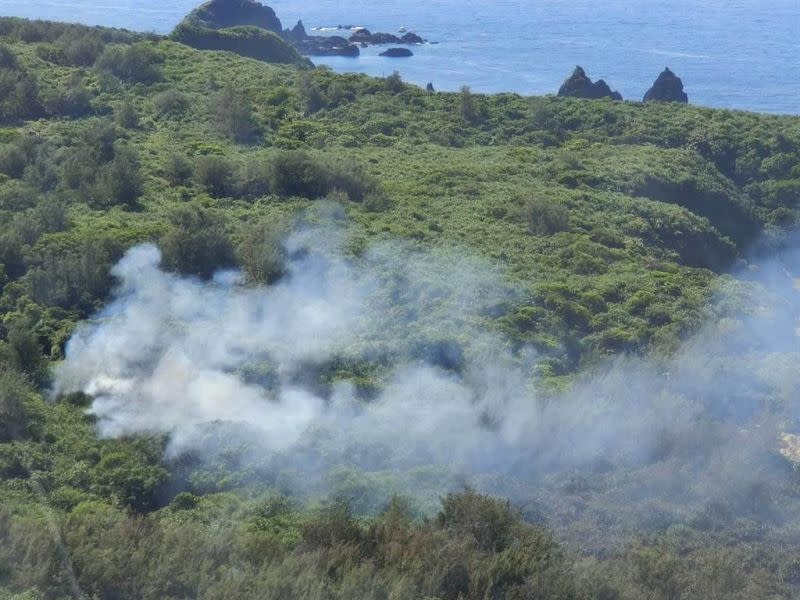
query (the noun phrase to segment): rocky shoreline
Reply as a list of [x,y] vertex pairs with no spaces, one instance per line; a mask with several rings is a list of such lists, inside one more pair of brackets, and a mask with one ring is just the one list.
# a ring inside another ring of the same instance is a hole
[[[301,19],[292,29],[283,31],[283,36],[303,54],[309,56],[335,56],[356,57],[360,55],[360,48],[371,46],[394,45],[422,45],[428,41],[413,32],[401,31],[402,35],[380,32],[372,32],[365,27],[343,26],[337,26],[336,31],[351,31],[348,37],[337,35],[326,36],[322,35],[309,35]],[[385,52],[380,55],[394,57],[401,56],[414,56],[410,50],[399,48],[391,48]],[[317,32],[322,28],[315,28]]]
[[[285,29],[273,9],[255,0],[209,0],[190,13],[175,29],[174,36],[193,45],[213,46],[220,45],[220,49],[229,49],[237,45],[231,39],[240,40],[245,33],[244,28],[263,30],[263,35],[274,34],[278,39],[270,40],[263,38],[262,45],[274,45],[281,40],[301,56],[333,56],[356,57],[360,55],[360,48],[375,45],[407,46],[425,44],[426,40],[414,33],[401,28],[398,35],[384,32],[372,32],[364,27],[338,26],[335,35],[309,35],[301,19],[294,27]],[[389,57],[414,55],[407,49],[392,48],[381,54]],[[255,48],[248,48],[248,56],[259,56],[264,53]],[[254,37],[252,30],[247,35]],[[250,42],[251,47],[258,42]]]
[[[203,49],[228,50],[266,61],[312,65],[307,56],[330,56],[359,57],[361,48],[371,46],[391,46],[378,55],[389,58],[407,58],[415,54],[407,47],[430,43],[420,36],[401,27],[397,34],[371,31],[364,27],[340,25],[334,29],[338,35],[310,35],[301,19],[291,28],[284,29],[280,20],[273,9],[255,0],[208,0],[189,14],[176,28],[172,36],[182,42]],[[608,98],[615,101],[623,101],[622,95],[613,89],[603,80],[592,81],[581,66],[577,66],[558,91],[558,96],[592,99]],[[688,98],[681,79],[666,67],[643,97],[643,102],[669,102],[688,103]]]

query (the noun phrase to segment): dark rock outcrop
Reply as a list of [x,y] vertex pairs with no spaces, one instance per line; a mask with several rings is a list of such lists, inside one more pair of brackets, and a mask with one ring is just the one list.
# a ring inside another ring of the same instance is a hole
[[249,26],[258,27],[281,35],[283,31],[281,22],[275,13],[273,9],[254,0],[209,0],[195,9],[187,16],[186,20],[191,21],[193,25],[214,29],[220,29],[237,26]]
[[405,48],[389,48],[389,49],[381,53],[380,52],[380,56],[395,58],[410,57],[414,55],[409,49]]
[[592,99],[609,98],[620,101],[622,100],[622,95],[615,91],[612,91],[605,81],[601,79],[595,82],[591,80],[580,66],[577,66],[571,76],[563,83],[558,92],[558,96],[565,97],[572,97]]
[[408,44],[424,44],[425,40],[418,35],[412,32],[405,33],[400,39],[403,43]]
[[651,88],[647,91],[643,99],[644,102],[671,102],[688,103],[688,96],[685,92],[682,80],[678,77],[667,67],[658,77]]
[[380,32],[372,33],[368,29],[362,28],[354,32],[350,37],[351,43],[363,44],[363,43],[375,45],[400,44],[407,44],[412,45],[425,43],[425,40],[416,34],[409,32],[400,37],[393,34]]
[[426,91],[432,93],[436,92],[435,91],[434,85],[431,83],[433,82],[429,82],[426,87]]
[[354,32],[350,37],[350,41],[354,43],[360,43],[364,42],[377,45],[384,44],[397,44],[402,43],[401,39],[396,35],[385,33],[372,33],[366,29],[361,29]]
[[302,21],[303,20],[299,20],[295,26],[291,29],[284,30],[284,38],[292,42],[301,42],[307,39],[308,37],[305,27]]
[[294,42],[295,47],[303,54],[310,56],[333,56],[356,57],[360,55],[360,51],[357,45],[351,43],[343,37],[339,36],[307,36],[305,39]]

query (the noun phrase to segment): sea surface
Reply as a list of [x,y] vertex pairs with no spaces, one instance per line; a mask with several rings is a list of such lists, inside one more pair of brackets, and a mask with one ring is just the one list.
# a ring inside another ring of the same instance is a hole
[[[800,0],[391,0],[274,0],[269,2],[287,28],[302,18],[307,28],[347,25],[365,26],[373,31],[397,32],[402,26],[435,43],[411,48],[416,56],[402,60],[379,57],[380,47],[364,49],[360,58],[315,58],[316,64],[326,64],[338,71],[354,71],[382,77],[398,70],[405,80],[422,85],[430,82],[439,90],[456,90],[467,84],[475,92],[553,93],[579,63],[593,79],[603,78],[627,99],[639,101],[659,72],[667,65],[683,79],[692,104],[766,112],[800,114]],[[196,4],[198,0],[0,0],[0,15],[79,22],[166,33]]]

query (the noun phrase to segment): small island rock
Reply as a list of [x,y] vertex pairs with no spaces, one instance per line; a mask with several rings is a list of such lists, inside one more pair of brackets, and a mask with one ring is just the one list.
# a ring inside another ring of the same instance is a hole
[[390,48],[384,52],[380,53],[380,57],[381,56],[393,58],[410,57],[414,55],[409,49],[405,48]]
[[308,38],[308,36],[302,20],[299,20],[295,26],[291,29],[287,29],[284,33],[284,36],[287,40],[295,42],[300,42]]
[[603,79],[594,82],[588,77],[582,67],[576,66],[575,70],[569,78],[563,83],[558,92],[558,96],[565,97],[572,97],[592,99],[598,99],[608,97],[621,102],[622,98],[620,92],[612,91]]
[[647,91],[643,99],[644,102],[671,102],[688,103],[688,96],[685,92],[682,80],[667,67],[658,77],[651,88]]

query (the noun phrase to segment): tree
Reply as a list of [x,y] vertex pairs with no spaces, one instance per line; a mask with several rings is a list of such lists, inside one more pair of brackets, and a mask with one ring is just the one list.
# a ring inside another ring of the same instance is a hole
[[116,107],[114,111],[114,118],[116,125],[125,129],[135,129],[139,127],[139,115],[134,104],[129,98],[124,98]]
[[179,116],[183,114],[187,111],[191,104],[189,99],[186,95],[175,89],[169,89],[158,94],[153,98],[153,102],[156,113],[160,116]]
[[155,50],[146,43],[141,42],[125,46],[108,46],[97,59],[96,66],[99,70],[111,74],[124,81],[135,83],[143,83],[148,84],[156,82],[162,77],[158,64],[161,60]]
[[223,90],[212,99],[212,112],[217,128],[226,136],[238,143],[245,143],[251,141],[255,135],[256,129],[251,103],[245,94],[234,88],[232,84],[228,83]]
[[138,155],[134,149],[126,145],[118,148],[114,159],[108,166],[103,175],[97,191],[101,204],[120,204],[130,207],[134,207],[143,190],[143,184],[140,172]]
[[27,375],[37,384],[45,384],[47,377],[47,363],[42,353],[42,348],[29,322],[23,319],[18,319],[9,325],[5,343],[0,350],[0,368],[4,362],[14,370]]
[[286,151],[278,154],[272,161],[270,173],[270,185],[273,192],[279,195],[287,197],[295,196],[315,199],[324,196],[328,191],[326,184],[325,172],[321,165],[307,153],[302,151]]
[[235,256],[221,220],[212,213],[196,204],[187,204],[176,209],[169,215],[170,230],[161,237],[159,244],[162,251],[162,263],[167,269],[188,275],[194,275],[208,280],[220,268],[229,268],[235,265]]
[[238,248],[238,254],[241,265],[249,282],[260,284],[269,284],[280,278],[285,272],[286,251],[283,245],[284,228],[273,222],[264,221],[248,227]]
[[462,86],[459,96],[459,113],[464,120],[471,123],[476,121],[478,116],[476,106],[475,99],[469,87],[467,86]]
[[399,72],[395,70],[390,76],[386,77],[384,81],[384,85],[387,91],[394,93],[400,93],[405,89],[405,85]]
[[540,198],[532,198],[525,205],[523,209],[524,218],[526,219],[529,231],[536,235],[551,235],[562,231],[566,231],[569,227],[569,213],[566,207],[556,202]]
[[2,362],[2,354],[0,354],[0,443],[12,441],[23,436],[27,423],[27,412],[25,402],[32,392],[26,378],[21,374],[15,371],[3,368]]
[[231,191],[233,180],[233,168],[229,160],[223,156],[215,155],[201,157],[197,162],[195,175],[198,183],[213,197],[220,198],[228,196]]
[[298,79],[298,90],[305,113],[309,115],[316,113],[326,107],[328,101],[319,86],[311,75],[307,73],[301,73]]
[[442,499],[442,508],[437,518],[440,527],[453,530],[471,536],[481,550],[488,552],[502,551],[510,545],[515,528],[519,525],[519,518],[511,509],[509,502],[479,494],[473,491],[466,491],[461,493],[451,493]]

